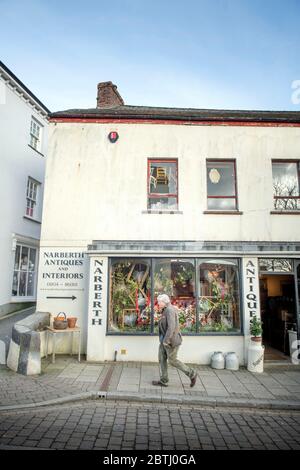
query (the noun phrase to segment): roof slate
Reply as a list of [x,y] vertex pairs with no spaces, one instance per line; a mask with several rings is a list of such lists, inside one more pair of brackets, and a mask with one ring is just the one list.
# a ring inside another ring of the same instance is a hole
[[94,119],[98,118],[133,119],[152,119],[196,121],[234,121],[277,122],[283,122],[300,123],[300,111],[283,111],[237,110],[207,109],[181,108],[152,107],[144,106],[134,106],[124,105],[111,108],[72,109],[51,113],[49,118],[71,118]]

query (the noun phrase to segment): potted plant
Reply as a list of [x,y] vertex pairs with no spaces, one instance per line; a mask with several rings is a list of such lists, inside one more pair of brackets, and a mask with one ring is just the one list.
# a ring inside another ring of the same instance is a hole
[[257,342],[261,342],[262,338],[262,322],[255,317],[254,315],[250,321],[250,328],[251,340]]

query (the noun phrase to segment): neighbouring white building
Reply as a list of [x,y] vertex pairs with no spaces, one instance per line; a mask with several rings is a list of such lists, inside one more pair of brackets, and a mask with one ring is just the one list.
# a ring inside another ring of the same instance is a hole
[[[263,320],[266,357],[284,359],[289,354],[287,330],[299,330],[300,232],[300,112],[242,111],[164,108],[125,105],[116,88],[110,81],[98,85],[97,107],[92,109],[74,109],[51,114],[40,254],[38,293],[38,310],[51,312],[54,316],[63,310],[68,316],[76,316],[83,332],[82,350],[90,361],[119,360],[156,361],[158,341],[156,295],[163,292],[170,295],[173,304],[177,305],[184,339],[179,356],[186,361],[208,364],[213,351],[237,352],[241,364],[245,363],[249,338],[249,320],[256,315]],[[60,339],[59,352],[68,351],[67,339]]]
[[6,314],[30,305],[36,301],[36,293],[38,258],[42,211],[42,207],[48,126],[47,115],[51,111],[0,61],[0,142],[1,176],[0,194],[2,202],[0,234],[0,268],[1,272],[0,295],[0,317]]

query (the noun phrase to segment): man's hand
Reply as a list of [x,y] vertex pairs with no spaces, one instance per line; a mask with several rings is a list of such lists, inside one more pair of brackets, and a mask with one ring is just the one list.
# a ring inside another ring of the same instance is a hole
[[166,347],[170,347],[170,344],[168,343],[163,342],[163,346]]

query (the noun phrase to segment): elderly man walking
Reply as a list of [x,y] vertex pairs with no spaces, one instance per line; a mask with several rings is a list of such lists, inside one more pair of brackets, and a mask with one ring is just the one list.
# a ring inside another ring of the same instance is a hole
[[153,385],[162,386],[166,387],[168,383],[168,363],[185,373],[191,380],[190,384],[191,388],[195,385],[197,376],[194,370],[189,367],[177,359],[178,350],[182,342],[182,339],[179,327],[177,308],[171,305],[169,296],[165,294],[157,296],[158,305],[162,313],[159,323],[159,342],[160,340],[159,351],[160,379],[161,380],[152,382]]

